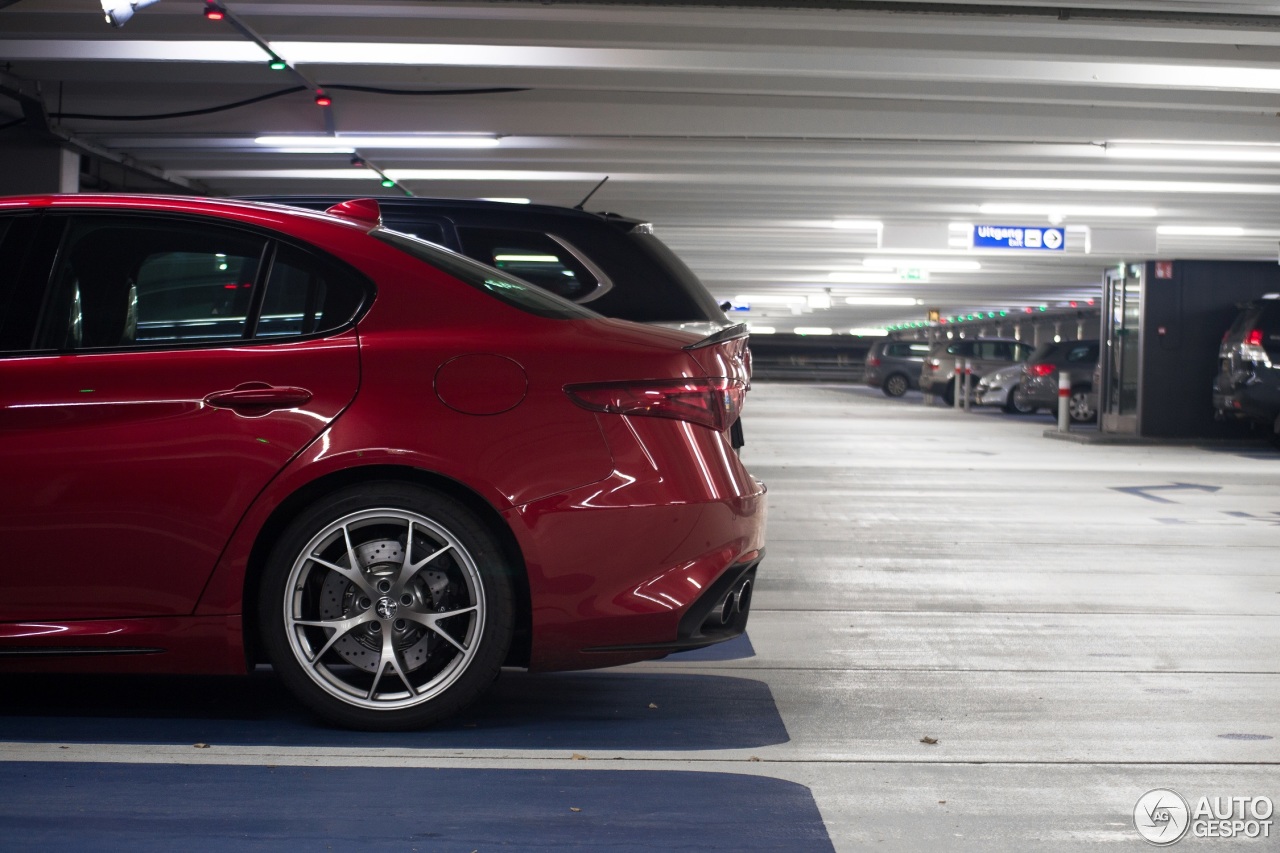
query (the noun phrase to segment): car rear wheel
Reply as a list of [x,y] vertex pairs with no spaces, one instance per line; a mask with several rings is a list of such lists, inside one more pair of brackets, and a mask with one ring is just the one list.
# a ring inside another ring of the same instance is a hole
[[1068,413],[1071,421],[1078,423],[1091,422],[1096,419],[1097,413],[1090,401],[1090,389],[1084,387],[1072,389],[1068,401]]
[[1038,407],[1028,402],[1020,388],[1014,388],[1010,393],[1004,407],[1005,411],[1012,414],[1030,414],[1036,412]]
[[902,397],[909,389],[910,385],[908,377],[901,373],[894,373],[887,377],[882,384],[882,390],[885,395],[891,397]]
[[455,714],[476,699],[495,678],[508,652],[514,623],[514,594],[501,548],[491,531],[461,503],[438,492],[388,481],[343,489],[314,504],[292,523],[278,541],[262,579],[260,604],[262,639],[269,658],[284,683],[309,709],[335,724],[366,730],[417,729]]

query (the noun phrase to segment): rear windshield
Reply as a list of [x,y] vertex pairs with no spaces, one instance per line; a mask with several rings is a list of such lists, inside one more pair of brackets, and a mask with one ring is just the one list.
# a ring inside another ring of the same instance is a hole
[[372,236],[432,266],[437,268],[509,305],[538,316],[556,319],[577,319],[601,316],[594,312],[520,279],[413,236],[379,228],[369,232]]

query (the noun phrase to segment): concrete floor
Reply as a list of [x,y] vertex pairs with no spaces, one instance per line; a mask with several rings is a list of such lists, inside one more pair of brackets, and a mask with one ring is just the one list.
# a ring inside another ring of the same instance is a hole
[[[503,678],[505,718],[479,716],[453,731],[367,739],[312,735],[269,715],[252,730],[182,728],[195,709],[183,710],[173,734],[130,734],[56,703],[9,709],[0,722],[0,758],[32,779],[59,771],[52,765],[162,767],[414,768],[462,772],[450,785],[491,772],[594,773],[585,780],[646,779],[676,791],[689,808],[652,803],[676,827],[689,820],[688,849],[1055,851],[1108,843],[1113,849],[1148,850],[1134,827],[1134,804],[1149,789],[1171,788],[1186,798],[1280,796],[1280,453],[1261,448],[1085,445],[1045,439],[1051,418],[956,412],[860,387],[760,384],[748,398],[746,461],[770,487],[769,552],[759,575],[744,657],[719,661],[682,656],[599,674]],[[687,849],[628,822],[624,781],[603,836],[533,824],[501,849]],[[1280,832],[1264,840],[1185,838],[1179,846],[1278,849]],[[703,799],[734,779],[787,786],[744,788],[732,807]],[[589,696],[594,701],[624,700],[642,710],[556,711]],[[468,843],[411,848],[486,852],[500,845]],[[58,797],[19,806],[57,813]],[[784,840],[751,828],[760,815]],[[379,828],[355,824],[352,845]],[[189,740],[216,730],[207,750]]]

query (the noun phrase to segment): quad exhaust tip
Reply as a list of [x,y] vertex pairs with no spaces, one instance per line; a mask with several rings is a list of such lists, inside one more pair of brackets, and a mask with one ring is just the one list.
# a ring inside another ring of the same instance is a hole
[[718,607],[718,617],[721,626],[728,626],[738,614],[747,612],[750,607],[752,584],[750,579],[745,579],[736,587],[729,592]]

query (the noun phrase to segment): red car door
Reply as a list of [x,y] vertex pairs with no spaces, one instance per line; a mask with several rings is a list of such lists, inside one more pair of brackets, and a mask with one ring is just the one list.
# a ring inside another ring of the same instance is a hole
[[352,399],[359,384],[359,352],[351,319],[370,292],[359,277],[311,252],[278,244],[268,236],[217,224],[116,214],[49,217],[44,226],[64,230],[32,351],[0,356],[0,532],[10,548],[0,567],[0,621],[64,620],[190,614],[217,558],[249,503],[289,460],[314,441]]

